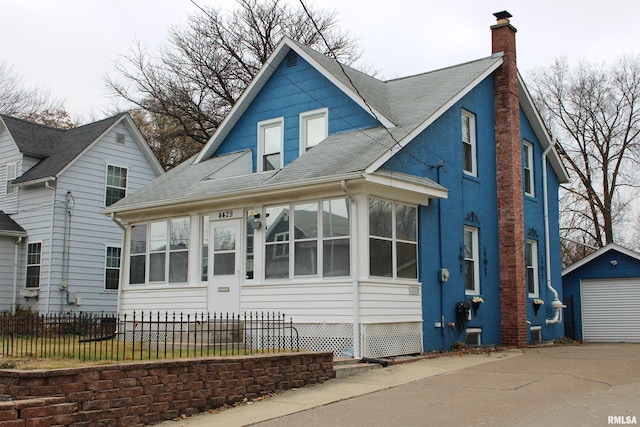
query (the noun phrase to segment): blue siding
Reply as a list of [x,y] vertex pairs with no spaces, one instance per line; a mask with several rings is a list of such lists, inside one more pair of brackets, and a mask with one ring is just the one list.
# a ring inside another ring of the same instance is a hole
[[[573,315],[575,322],[574,328],[577,340],[582,340],[582,322],[581,315],[582,311],[581,298],[581,280],[589,279],[628,278],[640,277],[640,261],[622,253],[614,249],[611,249],[577,269],[565,275],[562,279],[563,289],[565,297],[573,299]],[[610,262],[615,259],[618,265],[614,266]]]
[[329,111],[329,135],[349,130],[367,128],[379,125],[376,119],[363,109],[299,56],[297,66],[287,67],[287,61],[283,61],[218,149],[214,155],[219,155],[249,149],[253,150],[253,170],[256,171],[257,141],[257,122],[284,116],[284,166],[299,157],[299,113],[327,107]]

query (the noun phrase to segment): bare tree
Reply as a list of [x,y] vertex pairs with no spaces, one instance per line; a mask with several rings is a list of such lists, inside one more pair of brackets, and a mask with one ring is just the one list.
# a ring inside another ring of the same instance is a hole
[[[563,187],[561,199],[561,232],[565,245],[580,243],[589,246],[601,247],[615,241],[626,240],[622,229],[617,229],[624,221],[629,212],[630,203],[637,198],[640,185],[640,78],[640,56],[623,56],[611,66],[582,62],[572,71],[564,58],[556,61],[548,68],[539,70],[532,74],[534,100],[548,127],[557,133],[559,152],[572,178],[571,182]],[[565,248],[570,253],[582,254],[580,250]]]
[[68,120],[68,114],[63,110],[60,102],[50,100],[49,95],[47,92],[37,88],[30,88],[25,85],[22,77],[3,61],[0,61],[0,113],[43,123],[40,119],[48,118],[53,125],[57,123],[51,121],[53,116],[66,114]]
[[[158,58],[149,57],[144,47],[138,43],[115,65],[121,79],[106,78],[107,86],[112,93],[149,113],[145,118],[155,121],[156,136],[163,135],[155,145],[186,138],[201,146],[209,140],[228,112],[280,42],[286,36],[325,52],[332,51],[342,61],[350,63],[358,59],[359,53],[356,48],[355,41],[337,29],[335,14],[311,9],[309,11],[318,28],[329,44],[328,48],[312,21],[302,9],[293,9],[279,0],[237,0],[237,7],[229,16],[217,9],[202,9],[202,13],[190,17],[188,28],[171,30],[168,46],[162,49]],[[168,166],[174,165],[174,160],[160,159]]]

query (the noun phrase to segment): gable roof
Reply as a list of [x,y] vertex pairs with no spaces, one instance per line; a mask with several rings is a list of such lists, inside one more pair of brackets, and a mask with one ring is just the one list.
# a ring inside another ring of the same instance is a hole
[[[496,70],[504,62],[501,53],[477,60],[417,75],[385,81],[380,80],[337,62],[327,56],[286,37],[272,54],[200,153],[169,173],[161,182],[157,180],[141,190],[106,209],[105,213],[122,212],[176,204],[203,201],[215,194],[220,198],[250,194],[260,196],[266,191],[289,188],[345,179],[362,178],[371,182],[383,183],[408,189],[437,198],[446,198],[448,190],[428,179],[384,170],[383,165],[432,123]],[[276,72],[278,65],[291,53],[297,54],[379,121],[380,126],[329,135],[322,143],[315,146],[280,170],[220,179],[206,179],[238,153],[214,157],[215,152],[270,78]],[[551,145],[550,139],[521,79],[519,79],[521,107],[530,121],[544,149]],[[551,150],[550,161],[561,183],[569,179],[555,150]]]
[[611,251],[616,251],[635,259],[640,262],[640,253],[626,248],[621,246],[614,243],[611,243],[597,250],[586,257],[566,268],[562,271],[562,275],[564,276],[576,270],[589,263],[595,259]]
[[[276,71],[278,64],[292,52],[300,56],[365,110],[378,120],[382,127],[387,129],[402,128],[403,138],[394,138],[397,143],[364,168],[370,173],[378,169],[397,152],[500,66],[503,61],[501,53],[484,58],[421,74],[385,81],[380,80],[337,62],[333,59],[291,39],[285,37],[273,53],[223,121],[212,137],[195,159],[196,164],[211,157],[269,79]],[[523,81],[519,78],[520,103],[544,149],[552,143],[545,129]],[[561,183],[568,182],[568,175],[556,151],[552,149],[549,157],[552,165]]]
[[27,235],[27,232],[7,214],[0,210],[0,235],[5,236],[23,237]]
[[15,185],[38,182],[42,180],[54,179],[86,150],[117,124],[124,120],[128,122],[130,129],[134,129],[134,137],[152,166],[158,173],[162,173],[162,168],[157,159],[148,146],[139,132],[128,113],[121,113],[114,116],[89,124],[65,130],[54,128],[5,115],[0,115],[0,118],[8,130],[21,153],[41,159],[38,163],[12,182]]

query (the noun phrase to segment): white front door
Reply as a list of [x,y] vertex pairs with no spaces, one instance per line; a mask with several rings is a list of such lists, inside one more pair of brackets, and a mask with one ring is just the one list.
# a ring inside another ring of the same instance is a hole
[[240,219],[229,219],[231,220],[211,221],[210,226],[210,258],[211,262],[208,279],[208,308],[210,313],[239,313],[240,305],[241,261],[241,241],[242,223]]

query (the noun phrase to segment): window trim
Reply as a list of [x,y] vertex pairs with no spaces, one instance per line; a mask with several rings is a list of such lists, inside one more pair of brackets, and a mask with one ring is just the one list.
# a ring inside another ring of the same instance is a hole
[[[120,287],[121,280],[122,264],[122,246],[120,245],[108,244],[110,245],[105,245],[105,264],[104,281],[103,290],[109,292],[118,291]],[[108,264],[108,253],[110,248],[119,249],[120,252],[118,260],[118,267],[110,267]],[[116,288],[107,288],[107,270],[118,270],[118,280]]]
[[[530,142],[525,140],[523,144],[524,148],[523,175],[523,183],[524,191],[526,195],[531,197],[535,197],[535,183],[534,179],[535,175],[534,168],[534,151],[533,144]],[[527,188],[527,176],[529,179],[529,188]]]
[[[25,268],[25,289],[39,289],[41,285],[42,265],[43,243],[42,241],[36,241],[27,243],[27,248]],[[33,267],[36,266],[39,268],[38,279],[38,286],[28,286],[28,277],[29,277],[28,273],[29,267]],[[39,245],[40,250],[39,251],[39,263],[35,264],[29,264],[29,248],[33,245]]]
[[[192,237],[191,233],[193,225],[192,216],[186,215],[136,223],[131,225],[128,230],[127,274],[128,272],[127,286],[132,286],[165,285],[176,286],[185,285],[189,283],[191,264],[190,258],[193,247]],[[172,221],[186,219],[188,223],[187,242],[187,248],[171,249],[171,225]],[[186,255],[187,264],[186,281],[171,282],[171,254],[184,251]],[[146,225],[145,236],[145,252],[138,252],[134,253],[131,246],[131,230],[133,226],[141,226]],[[166,236],[164,250],[152,250],[151,242],[152,224],[165,224],[166,230]],[[144,281],[139,283],[131,283],[131,261],[133,257],[141,257],[144,256],[145,264]],[[151,254],[164,254],[164,265],[163,280],[150,281],[151,273]],[[201,244],[200,240],[197,244]]]
[[[129,168],[127,167],[109,163],[107,163],[105,170],[105,178],[104,195],[103,200],[105,207],[109,206],[116,203],[126,197],[128,191],[129,177]],[[125,182],[125,187],[120,187],[108,184],[109,168],[119,168],[126,171]],[[109,187],[113,188],[120,189],[124,190],[124,196],[111,204],[107,206],[107,195]]]
[[[16,162],[10,162],[6,164],[5,173],[5,194],[10,195],[15,194],[18,190],[18,188],[10,184],[10,181],[17,179],[18,163]],[[11,166],[13,170],[13,174],[9,173]]]
[[[263,208],[266,215],[268,208],[283,207],[289,211],[289,227],[288,231],[274,234],[274,240],[270,241],[264,240],[262,244],[263,257],[260,261],[264,270],[263,273],[265,281],[297,281],[309,279],[328,280],[351,277],[352,272],[351,257],[349,257],[349,273],[345,275],[334,275],[330,272],[324,273],[324,246],[325,242],[341,240],[347,241],[350,253],[352,246],[351,238],[353,233],[351,225],[352,208],[349,199],[345,197],[330,197],[317,199],[294,201],[289,203],[268,205]],[[348,236],[332,236],[324,234],[324,203],[335,200],[346,201],[347,212]],[[317,232],[315,238],[295,239],[295,206],[315,203],[317,207]],[[316,260],[316,274],[296,274],[295,266],[296,244],[303,242],[316,242],[317,253]],[[267,278],[266,273],[268,269],[266,263],[271,260],[288,257],[288,277]],[[275,245],[282,245],[286,243],[280,250],[279,254],[273,253],[270,257],[267,247]],[[285,240],[277,240],[277,236],[283,236],[287,235]],[[265,234],[267,229],[265,226]]]
[[[468,144],[471,148],[471,170],[465,169],[464,145],[463,145],[462,168],[463,172],[468,175],[476,177],[478,176],[477,165],[477,147],[476,124],[476,115],[468,110],[462,109],[461,114],[461,136],[462,144]],[[464,133],[462,131],[462,117],[469,117],[469,133],[470,141],[468,142],[464,141],[463,137]]]
[[280,165],[280,170],[284,165],[284,117],[280,117],[257,122],[257,157],[256,172],[264,172],[264,155],[265,149],[264,130],[268,128],[279,126],[281,130],[280,135],[279,149]]
[[323,137],[321,141],[328,137],[328,108],[319,108],[321,109],[312,110],[300,113],[299,118],[299,137],[300,145],[299,149],[300,151],[300,156],[310,148],[318,144],[316,144],[310,147],[308,145],[307,123],[310,120],[318,118],[324,118],[324,133]]
[[[526,269],[527,273],[525,282],[527,287],[527,293],[529,297],[534,298],[539,297],[539,276],[538,261],[538,241],[531,239],[527,239],[525,246],[525,259]],[[528,282],[529,273],[530,268],[533,272],[533,288],[534,292],[529,292],[529,280]],[[532,265],[528,265],[526,258],[530,247],[531,249],[531,259]]]
[[[369,268],[369,277],[376,278],[383,278],[397,280],[418,281],[419,277],[419,262],[418,227],[419,207],[415,205],[382,198],[381,197],[369,196],[367,199],[367,219],[370,214],[369,209],[372,198],[379,201],[391,203],[391,228],[392,233],[391,237],[371,235],[371,232],[369,220],[367,220],[367,240]],[[391,242],[392,254],[392,261],[391,266],[392,272],[392,276],[379,276],[371,274],[371,239]],[[415,240],[412,241],[399,238],[397,231],[397,205],[403,205],[415,209],[416,214],[415,221]],[[400,243],[405,244],[411,244],[415,246],[416,252],[416,278],[399,277],[398,272],[398,246]]]
[[[463,249],[463,259],[465,263],[469,260],[473,261],[474,265],[474,278],[473,289],[466,289],[466,279],[463,273],[463,282],[465,285],[465,295],[480,295],[480,274],[479,245],[479,229],[475,227],[464,225],[464,235],[466,236],[467,231],[472,233],[472,258],[467,258],[465,255]],[[463,238],[463,247],[464,245],[464,236]],[[466,272],[465,268],[462,273]]]

